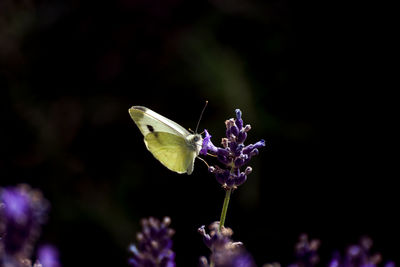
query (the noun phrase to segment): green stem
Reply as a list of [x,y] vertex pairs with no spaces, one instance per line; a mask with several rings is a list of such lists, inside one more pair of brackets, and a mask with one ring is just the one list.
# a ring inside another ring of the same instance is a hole
[[220,220],[219,229],[221,232],[221,230],[224,225],[226,217],[228,207],[231,193],[232,189],[227,189],[225,197],[222,210]]

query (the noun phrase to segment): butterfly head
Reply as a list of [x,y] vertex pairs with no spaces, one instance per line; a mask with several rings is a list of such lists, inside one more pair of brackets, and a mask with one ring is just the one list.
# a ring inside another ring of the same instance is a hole
[[191,134],[186,137],[188,143],[197,153],[198,154],[202,147],[203,138],[202,138],[201,134]]

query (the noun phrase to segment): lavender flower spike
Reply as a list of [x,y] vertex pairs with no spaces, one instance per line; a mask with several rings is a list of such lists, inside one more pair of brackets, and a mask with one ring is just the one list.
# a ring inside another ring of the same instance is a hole
[[16,187],[0,188],[0,216],[0,266],[20,266],[20,263],[29,261],[33,248],[35,242],[40,235],[41,225],[45,222],[48,208],[48,202],[44,199],[39,191],[31,189],[28,185],[20,185]]
[[216,147],[211,141],[211,136],[206,129],[205,132],[205,136],[200,154],[205,155],[210,154],[216,156],[218,160],[222,163],[224,167],[213,166],[209,168],[210,172],[215,174],[217,180],[226,190],[235,189],[247,180],[247,176],[250,172],[251,168],[247,167],[245,172],[240,171],[240,167],[247,165],[251,158],[259,153],[259,149],[265,146],[265,141],[261,140],[253,144],[245,146],[244,143],[251,128],[251,125],[244,125],[242,117],[242,112],[238,109],[235,110],[236,115],[236,119],[231,118],[225,122],[226,128],[226,138],[223,138],[221,143],[223,147]]
[[215,222],[209,226],[210,232],[208,235],[205,230],[205,226],[200,227],[198,230],[199,233],[203,235],[203,240],[207,247],[211,250],[210,261],[204,256],[200,258],[200,267],[208,267],[212,266],[217,267],[254,267],[255,265],[251,255],[245,250],[243,244],[240,242],[234,242],[230,239],[234,232],[229,228],[222,227],[221,231],[218,230],[219,226],[219,222]]
[[299,242],[297,243],[295,248],[296,262],[288,266],[291,267],[313,267],[317,265],[319,261],[319,259],[318,250],[320,245],[320,241],[315,239],[309,241],[308,237],[306,234],[302,234],[299,238]]
[[157,219],[151,217],[148,219],[143,219],[141,223],[142,225],[142,232],[137,234],[137,245],[132,244],[129,249],[133,255],[129,260],[130,265],[136,267],[175,267],[175,254],[172,250],[172,242],[171,238],[174,233],[174,229],[168,228],[171,222],[170,218],[166,217],[161,222]]
[[[370,250],[372,246],[372,240],[367,237],[363,237],[357,245],[353,245],[349,246],[346,252],[343,257],[337,251],[333,256],[328,266],[331,267],[376,267],[381,262],[382,258],[380,254],[376,253],[372,254]],[[389,262],[384,265],[389,266],[394,265],[394,262]]]

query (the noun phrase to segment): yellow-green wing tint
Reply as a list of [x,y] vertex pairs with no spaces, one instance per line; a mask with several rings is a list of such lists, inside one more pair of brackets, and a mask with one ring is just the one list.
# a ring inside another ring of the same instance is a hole
[[146,135],[144,139],[147,148],[153,155],[157,159],[167,168],[178,173],[186,173],[191,174],[193,170],[193,166],[196,155],[196,152],[190,147],[188,145],[183,137],[169,133],[163,132],[154,132]]

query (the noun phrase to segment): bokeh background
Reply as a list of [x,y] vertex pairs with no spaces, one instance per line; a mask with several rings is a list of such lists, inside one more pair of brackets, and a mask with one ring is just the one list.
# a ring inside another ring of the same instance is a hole
[[175,229],[174,246],[178,266],[196,266],[199,255],[209,255],[196,228],[219,219],[224,193],[204,164],[198,160],[192,176],[173,174],[156,161],[145,148],[141,135],[127,113],[131,105],[144,105],[193,130],[205,101],[209,101],[199,129],[209,129],[215,143],[225,134],[224,120],[234,117],[234,109],[241,108],[245,122],[253,126],[247,142],[265,139],[268,144],[251,163],[253,171],[247,182],[232,195],[226,224],[235,231],[234,239],[242,241],[255,258],[258,265],[279,260],[284,266],[292,261],[293,247],[299,234],[305,232],[322,241],[321,259],[327,261],[334,249],[343,249],[363,235],[371,236],[375,242],[374,248],[386,258],[399,262],[398,197],[396,164],[393,132],[395,99],[382,90],[388,86],[385,64],[381,61],[385,48],[381,41],[383,34],[376,25],[378,11],[373,6],[296,1],[226,0],[195,1],[169,0],[64,1],[0,0],[0,186],[26,183],[41,190],[52,205],[48,223],[44,226],[41,242],[50,242],[59,247],[63,266],[127,266],[128,248],[140,226],[140,218],[170,216]]

